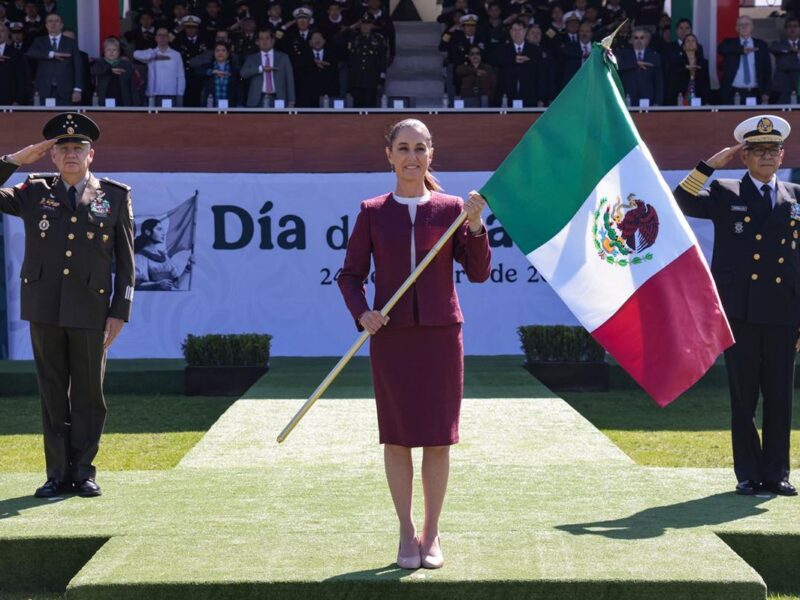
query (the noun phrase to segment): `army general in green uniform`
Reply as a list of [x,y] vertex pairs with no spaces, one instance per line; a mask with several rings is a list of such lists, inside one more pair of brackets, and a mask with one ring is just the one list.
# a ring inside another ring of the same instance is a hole
[[41,398],[47,482],[34,493],[38,497],[50,497],[72,492],[85,496],[99,496],[101,491],[95,480],[96,470],[93,464],[106,418],[106,406],[102,390],[107,350],[129,318],[134,287],[133,226],[130,187],[108,180],[98,180],[89,170],[94,154],[92,143],[100,136],[95,122],[77,113],[61,113],[44,126],[45,140],[0,159],[0,186],[22,165],[32,164],[49,152],[58,174],[31,174],[23,184],[0,190],[0,211],[23,219],[25,230],[25,252],[21,276],[21,318],[29,322]]

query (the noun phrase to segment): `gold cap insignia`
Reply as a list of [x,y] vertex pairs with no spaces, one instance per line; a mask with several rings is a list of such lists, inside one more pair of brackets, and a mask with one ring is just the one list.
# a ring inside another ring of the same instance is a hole
[[771,133],[773,130],[773,124],[770,119],[765,117],[760,120],[757,126],[757,130],[761,133]]
[[75,132],[74,128],[72,127],[68,127],[67,132],[70,134],[74,134]]

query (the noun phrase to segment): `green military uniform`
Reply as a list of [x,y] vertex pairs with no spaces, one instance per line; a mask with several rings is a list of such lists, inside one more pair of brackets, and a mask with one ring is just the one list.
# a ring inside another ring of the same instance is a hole
[[[76,187],[85,187],[73,210],[67,185],[58,174],[31,174],[24,183],[0,190],[0,211],[22,218],[25,229],[25,252],[21,274],[21,319],[29,321],[42,403],[45,452],[48,480],[67,482],[94,479],[95,469],[92,462],[97,452],[106,414],[106,407],[102,389],[106,355],[103,345],[106,319],[111,317],[127,321],[130,315],[134,284],[133,227],[130,187],[87,173],[87,177]],[[0,186],[16,171],[17,165],[0,160]],[[81,115],[71,115],[72,130],[80,130]]]
[[386,65],[386,45],[385,38],[380,34],[373,31],[367,35],[356,34],[348,45],[350,74],[349,83],[355,107],[375,107],[377,103],[377,88],[384,82]]

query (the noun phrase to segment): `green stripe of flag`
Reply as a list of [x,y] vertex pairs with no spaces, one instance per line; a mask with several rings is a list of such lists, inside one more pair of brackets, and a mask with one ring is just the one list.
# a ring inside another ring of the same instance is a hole
[[480,191],[511,237],[526,255],[552,238],[568,223],[602,178],[640,142],[618,89],[620,85],[616,70],[605,65],[605,49],[597,44],[590,57],[545,113],[539,117]]

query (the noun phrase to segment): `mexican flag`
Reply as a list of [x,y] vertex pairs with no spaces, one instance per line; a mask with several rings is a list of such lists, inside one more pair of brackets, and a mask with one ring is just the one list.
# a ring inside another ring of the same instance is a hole
[[602,45],[596,45],[590,58],[544,114],[537,120],[480,191],[513,240],[584,326],[658,404],[663,407],[695,383],[734,340],[707,265],[696,240],[627,111],[614,63]]
[[129,1],[125,0],[59,0],[59,9],[69,14],[74,11],[77,25],[78,40],[80,49],[94,58],[103,56],[102,41],[109,37],[121,38],[121,16],[127,14]]

